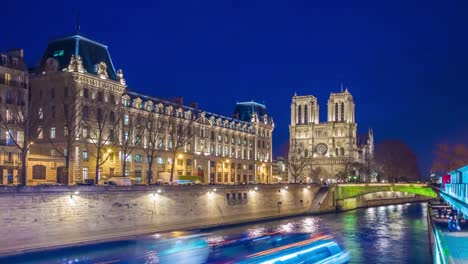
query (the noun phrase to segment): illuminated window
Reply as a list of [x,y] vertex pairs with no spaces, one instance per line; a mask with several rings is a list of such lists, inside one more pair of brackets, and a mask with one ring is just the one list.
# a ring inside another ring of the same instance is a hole
[[50,137],[51,139],[55,139],[56,135],[56,128],[55,127],[51,127],[50,132]]
[[56,155],[56,150],[55,149],[51,149],[50,154],[50,156],[55,157]]
[[82,168],[82,178],[84,179],[88,179],[88,168],[84,167],[86,168]]
[[8,73],[5,73],[5,85],[10,85],[11,77],[12,76]]
[[83,150],[82,153],[82,157],[84,160],[88,160],[89,156],[88,158],[88,151],[87,150]]
[[53,56],[53,57],[57,57],[65,55],[64,54],[64,50],[55,50]]
[[7,131],[5,133],[6,142],[6,145],[12,145],[13,143],[12,137],[13,133],[13,131],[11,130]]
[[24,132],[22,131],[18,131],[17,134],[17,143],[21,145],[22,145],[22,144],[24,140]]
[[44,112],[42,107],[40,107],[39,110],[39,119],[43,119],[44,117]]
[[83,126],[82,132],[82,136],[84,139],[88,138],[89,134],[88,132],[88,128],[84,127]]
[[157,157],[156,159],[156,163],[159,164],[164,164],[164,159],[161,157]]
[[135,156],[135,162],[138,163],[142,163],[143,161],[143,156],[138,154],[136,155]]
[[43,132],[42,127],[38,127],[37,130],[37,137],[38,139],[42,139],[43,137]]
[[130,115],[126,114],[124,116],[124,125],[128,125],[129,123],[129,116]]

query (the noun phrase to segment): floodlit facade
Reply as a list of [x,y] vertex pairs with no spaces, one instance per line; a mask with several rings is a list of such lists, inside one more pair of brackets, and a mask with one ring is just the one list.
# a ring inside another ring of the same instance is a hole
[[196,104],[184,105],[181,97],[172,101],[138,93],[128,89],[122,70],[116,70],[106,46],[78,35],[50,41],[39,67],[31,79],[31,99],[39,101],[48,100],[38,111],[43,114],[41,127],[38,131],[32,147],[28,166],[29,174],[28,184],[33,185],[50,182],[72,184],[98,178],[100,183],[113,176],[128,176],[136,183],[168,181],[173,170],[174,180],[187,176],[205,183],[232,184],[255,182],[267,183],[271,181],[272,142],[273,120],[263,111],[261,117],[255,110],[247,121],[202,111]]
[[308,163],[302,174],[302,181],[336,179],[338,173],[344,171],[349,164],[355,162],[366,164],[372,156],[374,151],[373,131],[369,129],[368,133],[364,135],[357,135],[357,124],[355,118],[355,104],[351,93],[347,90],[337,93],[331,93],[327,106],[327,122],[320,122],[319,117],[319,105],[316,97],[312,95],[306,95],[300,96],[296,94],[292,97],[291,112],[290,135],[290,146],[300,146],[304,149],[303,154],[308,159]]
[[24,62],[24,53],[22,49],[17,49],[6,52],[0,52],[0,123],[0,184],[14,184],[18,183],[18,173],[20,169],[21,160],[20,155],[21,151],[15,144],[15,142],[20,142],[24,135],[23,127],[15,125],[15,120],[13,112],[17,112],[26,107],[26,101],[28,97],[28,75],[26,66]]

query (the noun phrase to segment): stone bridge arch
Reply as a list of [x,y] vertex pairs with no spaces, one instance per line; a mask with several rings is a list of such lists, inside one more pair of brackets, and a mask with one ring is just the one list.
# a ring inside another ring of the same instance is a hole
[[428,186],[424,184],[338,184],[337,187],[337,192],[338,194],[337,199],[344,199],[362,196],[363,195],[382,192],[412,193],[412,194],[425,196],[435,198],[437,197],[437,194]]

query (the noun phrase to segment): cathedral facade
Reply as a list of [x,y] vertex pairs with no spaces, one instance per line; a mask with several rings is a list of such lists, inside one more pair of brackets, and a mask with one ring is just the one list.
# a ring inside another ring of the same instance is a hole
[[[360,164],[363,168],[368,165],[374,151],[373,132],[370,128],[366,134],[362,135],[357,135],[357,124],[355,118],[355,104],[352,96],[347,89],[338,93],[331,93],[327,106],[327,122],[320,122],[319,115],[319,105],[316,97],[312,95],[299,95],[295,94],[292,99],[291,110],[290,137],[290,149],[295,146],[299,146],[304,150],[302,154],[307,161],[305,166],[301,173],[300,181],[313,181],[328,180],[332,181],[343,180],[343,175],[347,173],[351,165]],[[289,181],[295,181],[295,179],[291,179],[291,171],[289,174]],[[359,171],[353,171],[352,175],[359,174]]]

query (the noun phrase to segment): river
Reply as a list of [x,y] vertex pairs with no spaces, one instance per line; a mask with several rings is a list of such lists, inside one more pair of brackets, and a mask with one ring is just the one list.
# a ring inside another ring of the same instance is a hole
[[[431,263],[432,259],[430,255],[426,216],[427,210],[427,204],[423,203],[384,206],[355,210],[343,213],[312,216],[305,216],[265,222],[205,230],[201,232],[208,232],[216,236],[229,236],[245,232],[252,233],[279,230],[288,232],[303,231],[315,234],[324,233],[332,235],[345,250],[349,251],[352,263]],[[153,263],[157,263],[157,253],[151,247],[158,239],[155,235],[143,237],[137,240],[123,241],[33,253],[6,259],[0,259],[0,263],[112,263]]]

